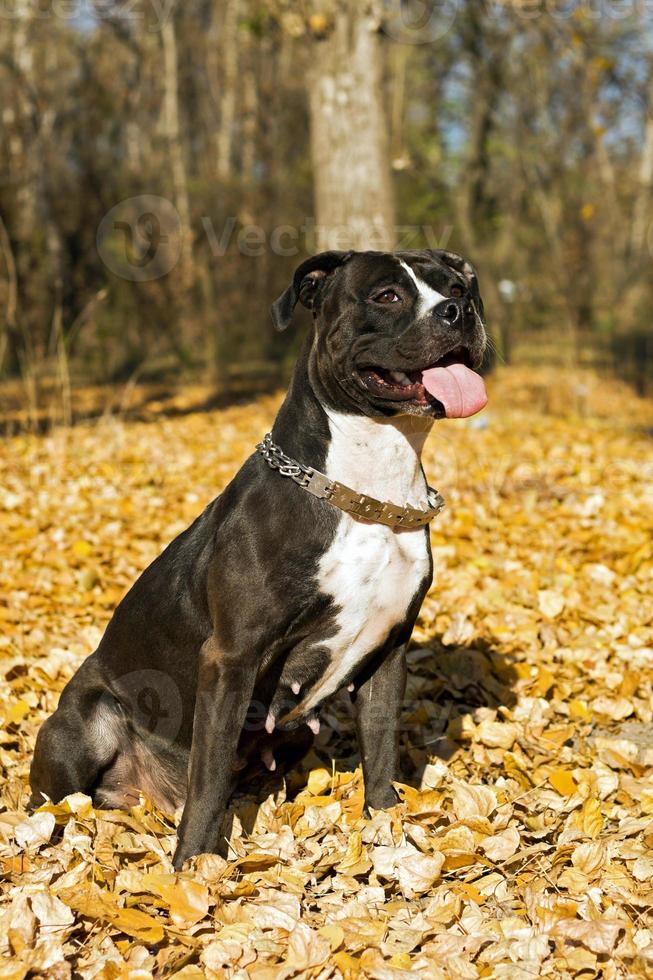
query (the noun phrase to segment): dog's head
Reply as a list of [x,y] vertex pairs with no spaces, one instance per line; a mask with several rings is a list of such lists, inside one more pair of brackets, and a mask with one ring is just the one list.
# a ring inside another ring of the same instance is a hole
[[278,330],[288,327],[297,301],[313,311],[315,330],[309,361],[309,377],[315,389],[332,407],[369,416],[412,414],[434,417],[459,417],[473,414],[485,405],[485,387],[478,373],[486,346],[483,311],[476,274],[470,263],[457,254],[439,249],[390,253],[325,251],[300,264],[289,287],[272,306],[272,318]]

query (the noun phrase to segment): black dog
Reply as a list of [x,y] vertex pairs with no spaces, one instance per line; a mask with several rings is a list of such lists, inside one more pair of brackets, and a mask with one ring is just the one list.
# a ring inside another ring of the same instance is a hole
[[80,790],[93,795],[96,804],[123,805],[143,790],[168,811],[185,802],[174,863],[178,869],[191,854],[226,850],[221,825],[240,768],[289,767],[307,751],[319,726],[318,713],[325,699],[346,685],[352,691],[368,806],[382,808],[397,802],[390,782],[398,777],[398,719],[405,687],[405,647],[433,573],[427,524],[438,511],[438,501],[426,483],[419,456],[434,418],[471,415],[485,404],[485,388],[478,374],[486,343],[481,300],[473,267],[458,255],[441,251],[396,252],[326,252],[305,261],[271,311],[277,328],[287,327],[298,299],[313,312],[313,323],[271,434],[217,499],[147,568],[117,608],[98,649],[82,665],[63,691],[58,708],[39,731],[30,777],[33,805]]

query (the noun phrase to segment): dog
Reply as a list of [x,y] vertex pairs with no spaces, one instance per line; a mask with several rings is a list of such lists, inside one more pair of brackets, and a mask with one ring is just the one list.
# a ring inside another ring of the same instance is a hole
[[486,404],[485,386],[478,372],[486,346],[483,308],[475,269],[461,256],[441,249],[399,252],[324,251],[299,265],[288,288],[271,307],[276,328],[288,328],[298,301],[313,313],[287,394],[269,434],[223,492],[142,574],[117,607],[98,647],[83,663],[63,691],[57,709],[39,730],[30,775],[33,807],[77,791],[90,794],[98,806],[126,806],[144,792],[169,813],[184,805],[173,863],[178,870],[188,858],[202,852],[227,853],[222,827],[229,799],[239,780],[272,769],[285,772],[308,751],[318,730],[320,706],[340,689],[348,688],[353,705],[368,808],[385,808],[398,802],[392,784],[399,776],[399,719],[406,680],[405,649],[433,574],[428,525],[442,503],[426,483],[420,453],[435,419],[472,415]]

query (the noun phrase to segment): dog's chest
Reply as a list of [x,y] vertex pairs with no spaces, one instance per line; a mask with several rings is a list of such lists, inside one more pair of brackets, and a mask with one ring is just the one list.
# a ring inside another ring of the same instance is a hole
[[[342,513],[335,536],[319,562],[317,579],[320,592],[332,598],[335,611],[335,629],[324,645],[328,648],[330,663],[324,675],[311,692],[310,703],[314,704],[333,693],[354,674],[358,665],[386,640],[391,630],[406,620],[408,611],[429,570],[430,558],[427,532],[422,529],[397,531],[382,525],[364,522]],[[330,413],[331,440],[325,468],[328,476],[379,499],[421,507],[427,504],[426,485],[418,455],[426,433],[403,431],[395,425]]]
[[392,628],[404,620],[414,597],[428,570],[429,564],[426,537],[423,529],[412,532],[395,532],[391,529],[378,524],[363,524],[345,515],[341,520],[334,540],[319,564],[319,582],[321,591],[331,596],[337,609],[337,632],[330,644],[332,657],[342,659],[349,665],[383,642]]

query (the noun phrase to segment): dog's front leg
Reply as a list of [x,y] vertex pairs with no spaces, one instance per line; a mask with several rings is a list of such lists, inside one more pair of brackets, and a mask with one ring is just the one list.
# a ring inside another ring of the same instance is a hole
[[251,657],[235,656],[221,648],[217,637],[213,636],[204,643],[200,655],[198,685],[195,708],[187,796],[178,832],[178,842],[173,862],[175,868],[180,869],[186,859],[193,855],[206,852],[226,853],[226,842],[221,836],[221,827],[227,804],[233,788],[233,773],[237,747],[255,684],[256,666]]
[[365,802],[368,807],[385,808],[397,803],[396,794],[391,784],[399,777],[399,725],[406,683],[405,643],[394,648],[373,667],[357,690],[353,698],[355,708],[357,733],[364,777]]

